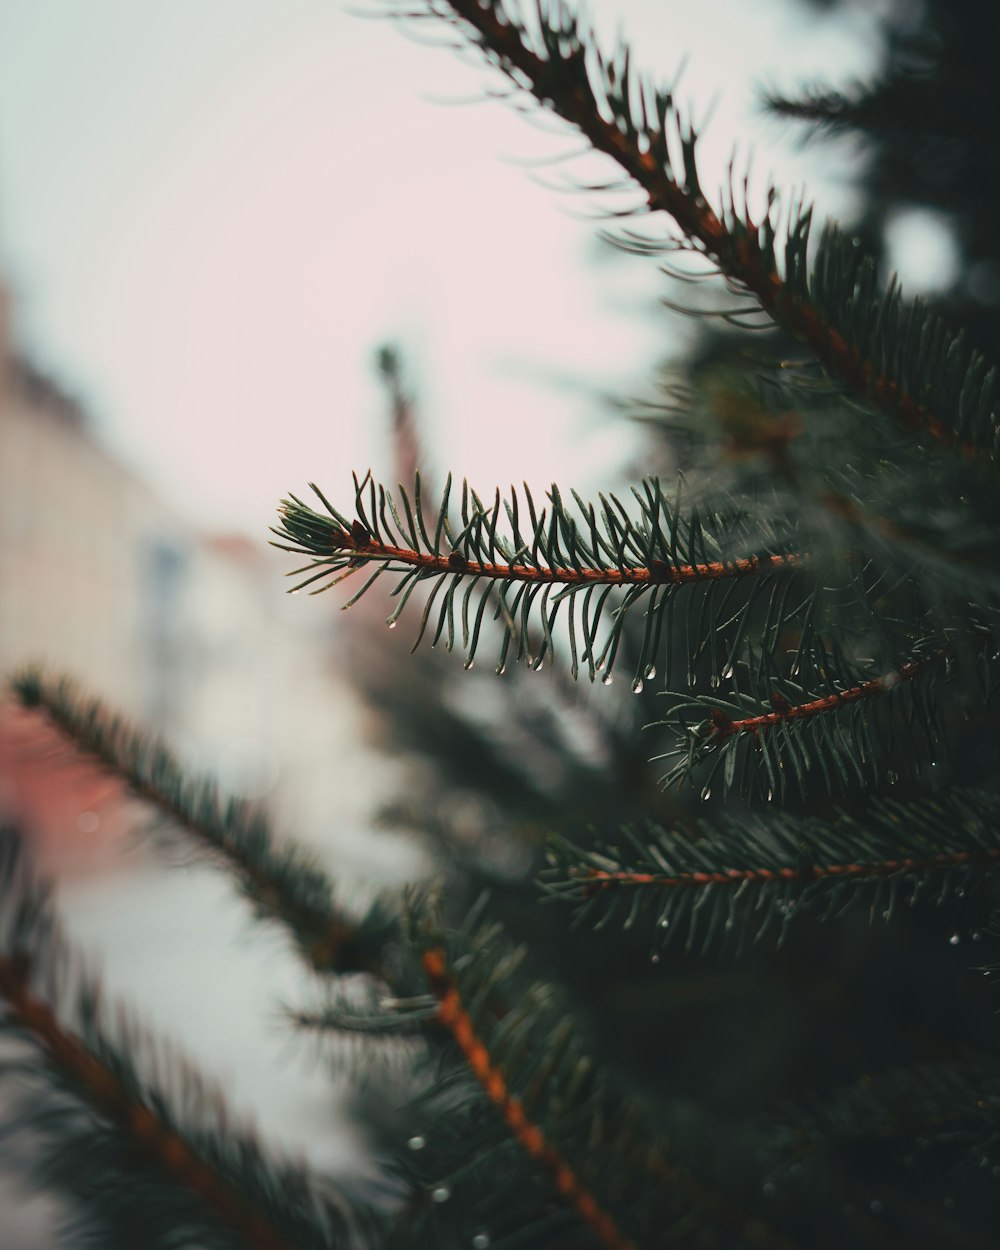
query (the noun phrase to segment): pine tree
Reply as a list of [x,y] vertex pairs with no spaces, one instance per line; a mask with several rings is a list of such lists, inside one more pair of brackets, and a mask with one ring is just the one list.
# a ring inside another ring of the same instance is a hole
[[[63,682],[32,672],[14,680],[19,700],[238,879],[257,915],[285,931],[314,977],[315,995],[291,1021],[342,1046],[361,1037],[359,1101],[386,1179],[378,1196],[267,1158],[192,1073],[104,1005],[94,981],[80,973],[9,832],[3,843],[0,990],[30,1078],[23,1099],[32,1174],[79,1201],[81,1244],[254,1247],[756,1247],[760,1249],[993,1245],[1000,1077],[989,971],[1000,804],[993,776],[1000,736],[991,700],[997,667],[997,399],[986,328],[969,336],[880,276],[878,258],[833,225],[814,232],[809,206],[766,190],[757,202],[736,168],[720,198],[701,186],[697,136],[671,93],[637,74],[627,47],[606,52],[561,0],[531,9],[500,0],[427,0],[417,14],[446,24],[502,74],[518,102],[533,99],[618,167],[644,228],[621,228],[618,241],[674,270],[717,276],[718,316],[727,326],[651,414],[685,469],[591,501],[555,484],[543,500],[523,488],[480,495],[463,482],[390,487],[359,473],[345,499],[317,487],[282,503],[275,544],[297,556],[296,587],[318,592],[345,581],[354,601],[389,603],[391,625],[412,618],[417,647],[461,652],[471,680],[511,689],[495,733],[442,705],[421,748],[445,783],[491,797],[487,827],[529,861],[545,828],[544,864],[500,870],[487,845],[464,846],[439,803],[442,881],[354,914],[317,863],[276,837],[259,811],[219,799],[210,781],[187,777],[166,750]],[[918,112],[898,85],[851,99],[824,93],[774,106],[827,123],[965,131],[962,109]],[[408,810],[411,824],[435,823],[433,791]],[[637,759],[632,726],[643,721],[650,763]],[[573,741],[583,721],[600,744],[589,755]],[[397,404],[397,364],[382,359]],[[529,728],[534,761],[516,748]]]

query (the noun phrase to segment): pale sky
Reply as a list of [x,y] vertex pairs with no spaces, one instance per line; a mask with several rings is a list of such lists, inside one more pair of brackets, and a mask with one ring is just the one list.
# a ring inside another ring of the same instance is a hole
[[[313,479],[344,499],[352,468],[385,465],[383,400],[370,363],[377,343],[393,338],[408,361],[437,461],[486,491],[512,480],[592,484],[613,473],[632,437],[622,422],[600,424],[591,391],[642,394],[652,362],[683,340],[684,328],[655,305],[667,287],[652,261],[593,264],[595,225],[571,217],[599,206],[594,196],[555,194],[514,162],[576,148],[572,136],[545,134],[501,102],[444,106],[431,97],[467,98],[498,81],[468,59],[418,45],[386,21],[362,17],[331,0],[0,0],[0,257],[21,301],[21,335],[38,359],[86,400],[107,443],[205,524],[236,526],[263,537],[279,497]],[[664,0],[595,0],[592,9],[606,33],[622,20],[643,65],[668,80],[687,54],[681,94],[700,116],[716,101],[704,151],[717,183],[734,142],[755,150],[755,170],[810,189],[836,213],[851,206],[840,153],[807,163],[777,127],[753,119],[753,84],[866,73],[878,57],[869,5],[833,22],[777,0],[715,0],[709,7]],[[585,170],[568,164],[537,171],[547,180]]]

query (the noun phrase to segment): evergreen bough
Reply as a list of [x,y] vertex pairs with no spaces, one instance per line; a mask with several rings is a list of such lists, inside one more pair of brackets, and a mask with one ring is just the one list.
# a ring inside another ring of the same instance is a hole
[[[390,4],[390,17],[441,21],[506,78],[511,93],[555,115],[618,167],[648,228],[619,230],[618,242],[645,255],[687,254],[725,283],[718,350],[727,368],[689,376],[653,414],[685,472],[589,500],[555,484],[544,499],[500,485],[484,496],[448,478],[441,495],[358,476],[339,507],[318,487],[282,502],[275,544],[301,558],[294,583],[315,593],[350,578],[354,601],[389,590],[389,627],[414,615],[416,637],[489,663],[509,686],[522,670],[550,669],[553,707],[592,717],[601,700],[575,704],[565,678],[608,684],[619,671],[649,717],[646,749],[669,796],[645,793],[620,730],[603,727],[611,764],[585,766],[564,743],[561,762],[581,802],[557,801],[558,781],[495,802],[550,833],[533,885],[489,871],[488,857],[451,856],[440,884],[353,915],[319,866],[275,837],[258,811],[219,798],[210,780],[189,778],[165,749],[65,683],[31,671],[14,679],[15,696],[238,880],[257,915],[283,927],[320,987],[314,1001],[289,1008],[289,1023],[332,1040],[363,1039],[354,1067],[386,1183],[380,1198],[267,1158],[185,1066],[107,1012],[93,979],[78,971],[9,830],[0,839],[0,1027],[18,1041],[33,1178],[64,1188],[78,1204],[80,1244],[287,1247],[716,1247],[720,1248],[991,1246],[1000,1174],[1000,1035],[970,976],[946,970],[941,955],[988,930],[1000,842],[1000,801],[989,767],[997,755],[998,425],[995,366],[929,306],[905,298],[858,242],[832,225],[814,233],[811,208],[767,188],[754,208],[738,170],[716,200],[701,185],[698,137],[672,94],[638,73],[625,45],[608,54],[562,0],[424,0]],[[830,1055],[812,1038],[814,1073],[789,1072],[786,1086],[756,1052],[779,1047],[793,988],[821,1019],[836,1006],[849,1053]],[[838,128],[898,115],[898,82],[857,102],[821,91],[773,107]],[[497,757],[488,733],[439,710],[441,741],[467,736],[481,763]],[[684,1012],[693,986],[723,1009],[706,1022]],[[879,1012],[902,980],[921,1009]],[[765,330],[751,357],[731,353],[744,326]],[[895,929],[901,955],[876,954]]]

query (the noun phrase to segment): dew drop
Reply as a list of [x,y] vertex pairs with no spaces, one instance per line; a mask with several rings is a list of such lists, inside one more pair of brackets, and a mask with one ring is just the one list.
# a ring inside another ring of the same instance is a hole
[[890,785],[897,785],[899,778],[898,773],[894,770],[887,770],[887,780]]
[[714,672],[710,677],[710,687],[714,689],[719,688],[720,684],[720,676]]
[[470,657],[465,660],[464,665],[465,670],[471,670],[474,666],[474,660]]
[[774,797],[773,790],[769,788],[767,792],[766,798],[768,802],[773,802]]
[[657,953],[654,952],[650,958],[651,963],[656,964],[660,963],[661,956]]
[[481,1232],[474,1235],[472,1239],[472,1244],[473,1250],[486,1250],[490,1245],[490,1237],[486,1232]]
[[640,678],[636,678],[632,684],[632,692],[636,694],[641,693],[644,687],[644,681]]
[[426,1145],[426,1140],[424,1136],[420,1135],[414,1135],[407,1142],[408,1148],[414,1151],[422,1150]]
[[645,680],[653,680],[656,675],[656,669],[654,665],[649,665],[645,671]]
[[982,935],[980,931],[974,931],[971,935],[971,940],[974,942],[978,942],[982,940]]
[[432,1201],[439,1204],[447,1201],[451,1196],[451,1190],[449,1186],[445,1185],[440,1185],[433,1189],[431,1193],[431,1197]]
[[702,801],[707,801],[711,796],[711,788],[707,785],[702,789],[700,797]]
[[394,630],[398,624],[398,620],[393,619],[387,622],[387,626],[389,630]]
[[506,663],[502,663],[497,665],[496,670],[496,675],[501,676],[505,673],[506,669]]
[[950,945],[957,946],[960,942],[960,935],[957,933],[955,933],[950,936],[948,940]]
[[660,919],[657,926],[664,929],[668,928],[670,923],[669,919],[664,917]]
[[606,686],[610,686],[613,681],[613,676],[611,672],[606,672],[602,679],[602,684]]
[[727,663],[722,670],[721,675],[723,679],[728,680],[732,678],[733,674],[733,667],[731,663]]
[[965,889],[962,887],[957,887],[955,890],[955,896],[961,898],[965,897]]

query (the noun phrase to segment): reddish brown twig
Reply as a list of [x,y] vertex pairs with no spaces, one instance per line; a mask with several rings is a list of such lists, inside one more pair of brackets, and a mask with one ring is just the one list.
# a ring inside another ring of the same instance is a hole
[[214,851],[224,856],[242,877],[257,904],[288,925],[294,935],[302,957],[319,973],[358,968],[380,977],[382,968],[361,949],[357,931],[347,919],[295,897],[248,852],[245,844],[226,829],[220,804],[217,826],[207,817],[203,820],[118,757],[107,738],[88,733],[85,724],[65,712],[57,700],[41,695],[28,699],[16,688],[26,709],[50,723],[65,739],[68,746],[84,764],[104,770],[119,778],[130,794],[162,813]]
[[744,733],[758,734],[785,722],[806,719],[832,711],[844,706],[879,695],[912,678],[932,664],[945,658],[945,653],[939,653],[903,664],[894,672],[847,689],[797,705],[785,704],[771,712],[738,719],[731,719],[718,709],[713,709],[709,731],[710,737],[725,738]]
[[635,1243],[622,1232],[613,1217],[602,1208],[575,1172],[537,1126],[528,1119],[521,1100],[510,1093],[502,1071],[494,1063],[487,1048],[476,1032],[471,1019],[463,1004],[457,985],[449,973],[443,949],[433,949],[423,953],[422,963],[432,990],[439,1003],[439,1020],[453,1035],[467,1062],[518,1143],[546,1174],[559,1194],[574,1207],[609,1250],[637,1250]]
[[589,78],[583,49],[568,52],[557,68],[524,45],[515,23],[502,23],[495,12],[474,0],[448,0],[449,7],[481,35],[486,45],[508,65],[527,78],[533,95],[582,132],[594,149],[613,158],[646,194],[651,209],[666,211],[689,239],[696,241],[724,272],[754,294],[773,320],[807,343],[819,362],[912,431],[925,431],[946,445],[959,445],[957,434],[898,384],[879,372],[875,364],[827,322],[813,303],[794,293],[766,259],[758,239],[758,227],[749,219],[739,233],[733,232],[698,192],[678,184],[668,173],[664,157],[668,149],[667,137],[646,122],[648,148],[644,150],[602,115]]
[[805,881],[828,878],[870,878],[887,876],[901,872],[919,872],[968,864],[1000,862],[1000,848],[983,848],[979,850],[967,850],[941,853],[925,857],[907,857],[884,860],[866,864],[853,862],[809,865],[798,868],[784,867],[775,869],[757,868],[706,870],[667,874],[589,869],[580,871],[580,877],[586,881],[588,888],[612,888],[618,886],[694,887],[711,884],[739,885],[743,882],[764,883],[779,881]]
[[199,1198],[220,1221],[237,1232],[255,1250],[292,1250],[292,1244],[222,1181],[213,1169],[181,1136],[164,1125],[152,1109],[126,1089],[112,1070],[86,1048],[83,1042],[60,1024],[50,1007],[30,993],[22,966],[16,960],[0,955],[0,992],[22,1023],[45,1050],[54,1065],[80,1087],[87,1100],[133,1139],[138,1149]]
[[545,584],[588,585],[665,585],[739,577],[801,567],[809,557],[802,554],[777,554],[732,560],[677,566],[664,561],[653,560],[648,566],[593,568],[567,566],[549,567],[527,564],[480,562],[467,559],[457,550],[447,555],[436,555],[380,542],[369,535],[357,536],[335,529],[331,535],[332,552],[348,551],[359,561],[377,560],[396,561],[429,573],[458,573],[497,580]]

